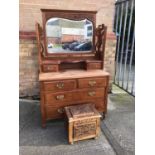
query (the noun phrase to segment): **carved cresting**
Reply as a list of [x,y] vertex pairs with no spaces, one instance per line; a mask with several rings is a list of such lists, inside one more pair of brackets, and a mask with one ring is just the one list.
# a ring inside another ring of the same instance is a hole
[[87,119],[83,120],[77,121],[74,123],[74,128],[73,135],[74,133],[74,138],[80,138],[85,136],[94,135],[96,134],[96,119]]
[[38,22],[37,24],[36,22],[36,33],[38,45],[39,46],[38,49],[39,47],[39,52],[41,55],[39,56],[44,56],[45,52],[44,50],[43,39],[43,30]]

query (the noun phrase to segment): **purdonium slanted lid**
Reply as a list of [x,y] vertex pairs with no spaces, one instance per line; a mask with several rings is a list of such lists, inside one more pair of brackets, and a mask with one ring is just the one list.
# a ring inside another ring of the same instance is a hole
[[70,106],[69,110],[73,118],[77,118],[87,116],[92,116],[95,114],[94,110],[95,108],[94,104],[81,104],[83,105]]

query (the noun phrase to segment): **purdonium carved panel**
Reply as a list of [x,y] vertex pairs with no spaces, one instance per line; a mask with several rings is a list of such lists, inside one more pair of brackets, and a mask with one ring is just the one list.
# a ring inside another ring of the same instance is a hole
[[99,136],[100,126],[100,119],[101,115],[99,113],[95,108],[93,104],[85,104],[81,105],[78,105],[65,107],[65,112],[67,120],[68,128],[68,133],[69,143],[71,143],[71,144],[75,141],[91,138],[95,138]]
[[85,124],[84,123],[82,124],[79,123],[79,125],[74,125],[73,130],[74,130],[73,135],[74,133],[74,138],[80,138],[85,136],[94,135],[96,134],[96,122],[90,122],[92,123],[87,124],[89,123]]

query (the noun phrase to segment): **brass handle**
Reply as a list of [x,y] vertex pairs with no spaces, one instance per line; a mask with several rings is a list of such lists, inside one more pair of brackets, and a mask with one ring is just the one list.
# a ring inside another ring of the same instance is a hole
[[57,110],[59,114],[60,112],[61,114],[64,113],[64,109],[62,108],[61,108]]
[[56,86],[57,88],[62,89],[64,87],[64,83],[58,83]]
[[96,85],[96,81],[89,81],[89,85],[92,86]]
[[63,100],[64,99],[64,95],[57,95],[56,98],[58,100]]
[[50,70],[52,69],[52,66],[48,66],[47,69]]
[[92,92],[88,92],[89,97],[90,96],[94,96],[96,94],[95,91],[90,91]]

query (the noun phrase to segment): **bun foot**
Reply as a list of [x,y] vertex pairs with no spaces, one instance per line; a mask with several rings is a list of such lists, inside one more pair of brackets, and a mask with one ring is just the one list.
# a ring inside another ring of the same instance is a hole
[[105,118],[105,113],[103,111],[101,119],[102,120],[106,119]]
[[99,139],[97,138],[99,137],[94,137],[95,140]]
[[46,128],[46,124],[42,124],[42,128],[46,129],[44,128]]

